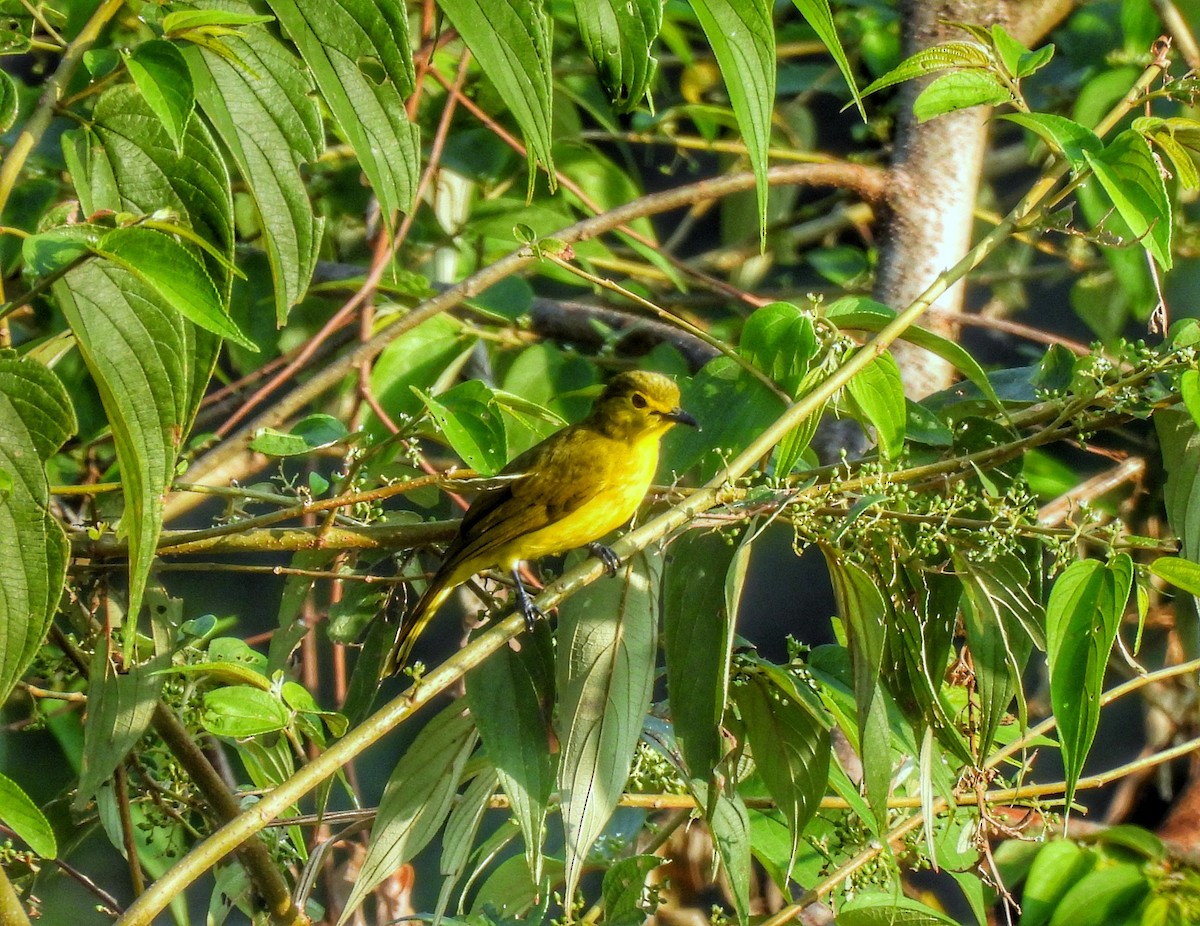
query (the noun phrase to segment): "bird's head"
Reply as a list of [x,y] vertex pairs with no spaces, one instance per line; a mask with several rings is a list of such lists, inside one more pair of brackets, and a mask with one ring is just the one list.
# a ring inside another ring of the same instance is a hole
[[595,404],[592,415],[602,430],[610,436],[626,439],[635,439],[641,437],[659,437],[677,422],[698,428],[696,419],[680,407],[680,391],[674,381],[661,374],[645,371],[622,372],[611,380]]

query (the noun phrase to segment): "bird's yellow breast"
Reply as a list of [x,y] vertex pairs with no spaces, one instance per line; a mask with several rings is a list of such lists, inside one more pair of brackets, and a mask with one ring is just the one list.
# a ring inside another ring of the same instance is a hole
[[647,494],[657,468],[660,434],[649,434],[631,443],[593,436],[588,443],[590,452],[586,460],[581,460],[577,478],[585,483],[590,498],[556,521],[516,539],[497,552],[496,563],[510,569],[516,562],[562,553],[598,540],[625,523],[631,518]]

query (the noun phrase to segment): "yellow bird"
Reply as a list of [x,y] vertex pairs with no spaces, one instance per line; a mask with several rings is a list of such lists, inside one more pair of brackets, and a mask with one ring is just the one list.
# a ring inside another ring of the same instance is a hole
[[612,378],[586,418],[551,435],[513,460],[499,474],[511,478],[498,487],[484,492],[468,508],[441,566],[418,601],[401,622],[395,644],[383,671],[387,676],[403,668],[420,633],[456,586],[487,568],[503,568],[515,579],[517,603],[530,628],[539,614],[519,577],[519,563],[587,545],[613,575],[619,562],[613,552],[596,541],[629,520],[645,496],[657,469],[660,439],[676,422],[696,427],[697,421],[679,406],[680,390],[670,378],[653,372],[630,371]]

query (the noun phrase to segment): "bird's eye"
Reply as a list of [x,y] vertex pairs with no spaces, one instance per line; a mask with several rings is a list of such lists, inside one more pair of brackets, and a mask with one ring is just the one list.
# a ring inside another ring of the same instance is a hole
[[632,405],[637,409],[645,408],[647,404],[646,398],[641,393],[633,393],[630,400]]

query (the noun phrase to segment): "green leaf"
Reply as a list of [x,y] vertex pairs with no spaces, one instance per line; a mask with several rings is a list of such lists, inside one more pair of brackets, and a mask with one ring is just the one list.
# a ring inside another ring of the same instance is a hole
[[[390,592],[371,583],[352,582],[346,584],[340,599],[330,603],[326,624],[328,637],[332,642],[351,645],[361,640],[365,631],[391,603]],[[289,575],[280,604],[278,625],[280,629],[272,637],[270,655],[272,668],[285,667],[292,651],[301,641],[309,626],[301,617],[301,606],[306,603],[314,583],[310,575]],[[319,556],[294,555],[291,565],[295,569],[308,571],[325,567],[339,557],[334,552],[316,551]],[[275,645],[284,636],[286,641]]]
[[877,444],[883,458],[893,459],[902,451],[906,433],[907,409],[899,367],[891,354],[882,354],[874,359],[847,384],[847,391],[864,417],[875,428]]
[[950,918],[921,902],[904,896],[897,892],[867,891],[858,894],[839,909],[837,920],[838,926],[958,926],[958,921]]
[[[732,575],[741,574],[749,551],[719,532],[687,531],[669,547],[665,571],[663,599],[663,635],[668,697],[675,734],[691,776],[708,782],[726,750],[720,728],[724,713],[729,676],[733,630],[736,616],[726,602],[725,591]],[[734,557],[743,561],[739,570]]]
[[1132,585],[1133,563],[1127,553],[1114,555],[1107,566],[1095,560],[1080,560],[1069,565],[1053,584],[1046,610],[1046,640],[1051,702],[1058,727],[1066,779],[1065,803],[1069,811],[1075,788],[1098,726],[1105,671]]
[[1029,53],[1029,49],[1011,35],[1000,24],[994,24],[988,34],[991,43],[996,52],[1001,63],[1010,76],[1016,77],[1022,56]]
[[1054,58],[1055,49],[1054,45],[1047,45],[1022,54],[1019,60],[1015,75],[1019,79],[1029,76],[1047,65]]
[[1153,256],[1162,269],[1169,270],[1172,265],[1171,247],[1172,212],[1163,177],[1144,137],[1136,131],[1126,130],[1118,135],[1099,153],[1084,152],[1096,178],[1122,218],[1139,241]]
[[194,89],[183,54],[170,41],[152,40],[138,45],[125,57],[126,66],[143,98],[161,122],[174,143],[177,153],[182,151],[185,130],[195,104]]
[[477,739],[473,719],[462,712],[462,703],[456,702],[445,709],[427,724],[395,767],[385,789],[372,830],[367,855],[339,920],[339,925],[346,922],[374,888],[399,867],[412,858],[431,840],[447,817],[465,765]]
[[561,882],[564,873],[562,862],[555,859],[546,859],[545,880],[540,884],[533,882],[523,856],[515,855],[498,865],[475,894],[469,906],[469,913],[489,924],[498,913],[504,916],[519,918],[517,922],[545,923],[553,894],[549,889],[550,885]]
[[1200,157],[1200,123],[1194,119],[1179,117],[1167,118],[1142,116],[1132,121],[1131,128],[1159,146],[1169,155],[1181,184],[1188,189],[1195,189],[1200,183],[1195,160]]
[[604,922],[613,926],[631,926],[645,922],[647,916],[653,914],[653,908],[647,902],[646,878],[651,871],[667,862],[665,858],[655,855],[633,855],[619,860],[612,864],[604,874],[602,893],[605,917]]
[[553,647],[547,623],[539,622],[533,634],[524,634],[520,652],[503,647],[466,677],[467,697],[488,757],[494,765],[524,839],[526,859],[535,883],[541,883],[543,865],[542,840],[547,808],[555,784],[554,765],[549,736],[549,706],[554,702]]
[[517,420],[520,424],[544,437],[568,423],[564,418],[548,408],[523,396],[502,390],[493,389],[492,394],[498,406],[506,413]]
[[788,825],[792,837],[787,871],[789,878],[798,853],[804,829],[819,807],[827,783],[831,744],[827,723],[802,702],[793,699],[767,677],[755,675],[734,691],[757,770]]
[[49,511],[49,489],[44,464],[77,428],[71,400],[57,376],[37,361],[16,358],[9,352],[0,352],[0,470],[5,474],[9,489],[0,500],[0,639],[0,703],[4,702],[38,651],[57,607],[65,581],[69,549],[64,530]]
[[32,10],[13,0],[7,0],[3,7],[4,16],[0,20],[0,54],[8,55],[26,53],[31,47],[36,24]]
[[19,112],[19,98],[15,79],[5,71],[0,71],[0,132],[8,132],[15,123]]
[[573,5],[581,39],[614,106],[620,113],[634,110],[646,95],[654,78],[657,62],[651,51],[662,24],[663,5],[660,0],[597,0]]
[[[705,365],[699,373],[681,383],[682,403],[701,423],[703,430],[683,429],[681,433],[668,435],[664,443],[662,472],[682,473],[696,467],[699,480],[710,478],[730,459],[742,450],[783,411],[783,405],[779,397],[729,357],[719,357]],[[730,409],[737,409],[738,414],[730,414]]]
[[1166,410],[1155,414],[1154,420],[1167,476],[1163,494],[1168,521],[1175,534],[1179,539],[1181,556],[1193,562],[1200,562],[1200,470],[1194,462],[1200,458],[1200,427],[1184,412],[1177,410]]
[[[403,5],[365,0],[343,0],[334,4],[321,0],[270,0],[271,8],[309,66],[324,99],[356,155],[380,203],[386,222],[397,212],[409,212],[413,205],[420,161],[419,128],[408,121],[405,104],[416,88],[407,21]],[[363,67],[368,62],[381,74],[369,73]]]
[[[971,354],[956,342],[918,326],[909,326],[900,338],[924,349],[947,362],[979,389],[998,409],[1004,405],[984,370]],[[896,312],[889,307],[866,297],[842,297],[828,305],[825,315],[842,330],[880,331],[896,318]]]
[[243,640],[237,637],[217,637],[210,641],[207,650],[207,656],[214,663],[227,663],[246,668],[258,674],[261,686],[265,689],[269,683],[267,676],[269,661],[267,657],[252,648]]
[[0,821],[28,845],[33,852],[45,859],[57,858],[58,847],[53,829],[43,813],[16,783],[0,773]]
[[93,47],[83,54],[83,63],[93,80],[97,80],[106,77],[114,72],[122,63],[121,53],[113,48],[97,48]]
[[93,252],[125,270],[156,293],[164,304],[173,306],[185,317],[202,328],[256,352],[258,348],[229,317],[214,284],[193,252],[169,235],[146,228],[130,227],[114,229],[102,236],[92,247]]
[[[223,158],[202,119],[190,119],[187,123],[182,150],[178,152],[165,128],[133,86],[122,85],[105,92],[95,104],[91,132],[69,132],[63,134],[63,153],[85,213],[107,210],[145,216],[170,214],[176,227],[188,228],[196,239],[207,242],[212,252],[201,256],[210,278],[216,280],[221,299],[226,302],[231,294],[234,238],[230,182]],[[214,368],[221,340],[186,323],[182,328],[181,348],[187,360],[186,412],[181,416],[180,442],[187,434]],[[166,345],[166,350],[175,351],[175,345]]]
[[820,347],[814,328],[811,314],[791,303],[776,302],[757,308],[745,323],[739,344],[739,353],[791,395],[796,396],[809,371],[811,362],[817,355]]
[[330,415],[318,413],[299,420],[287,433],[271,428],[264,428],[259,430],[249,444],[249,449],[272,456],[281,457],[300,455],[334,445],[346,439],[350,433],[344,423]]
[[92,658],[88,686],[88,709],[84,724],[84,750],[78,790],[72,805],[76,811],[82,810],[147,731],[164,681],[163,675],[155,670],[162,664],[158,659],[152,664],[134,664],[125,674],[114,671],[105,652],[98,648]]
[[848,637],[860,753],[867,798],[880,831],[886,829],[887,803],[892,775],[892,754],[886,695],[882,684],[883,662],[890,611],[879,589],[868,573],[858,565],[841,560],[833,549],[823,549],[829,569],[838,610]]
[[201,725],[213,735],[240,738],[259,735],[284,729],[290,722],[290,713],[278,696],[256,687],[240,685],[214,689],[205,693],[202,700]]
[[417,391],[448,442],[469,467],[484,475],[495,475],[508,461],[507,438],[503,419],[491,389],[480,380],[471,380],[454,387],[436,397]]
[[29,236],[22,241],[21,256],[27,270],[41,277],[47,277],[63,272],[76,262],[88,256],[92,246],[99,237],[100,231],[93,225],[80,224],[59,227]]
[[980,44],[969,42],[949,42],[923,49],[903,61],[899,65],[877,79],[861,92],[863,97],[896,84],[948,69],[969,68],[987,68],[991,63],[987,50]]
[[213,8],[211,9],[186,9],[167,13],[163,18],[161,24],[164,33],[169,37],[189,31],[224,27],[229,28],[268,23],[273,20],[270,16],[239,12],[231,9]]
[[[1110,342],[1120,337],[1131,319],[1148,320],[1158,302],[1158,293],[1145,251],[1140,247],[1114,246],[1100,248],[1108,271],[1086,276],[1076,282],[1071,291],[1071,304],[1074,311],[1097,336]],[[1081,215],[1089,227],[1099,228],[1109,238],[1118,242],[1132,242],[1135,236],[1120,214],[1115,211],[1109,198],[1100,184],[1088,182],[1077,188],[1077,200]]]
[[1184,189],[1193,190],[1200,186],[1200,175],[1191,154],[1171,133],[1158,133],[1148,137],[1170,158],[1177,178]]
[[[127,805],[130,825],[127,829],[122,823],[125,813],[119,806],[115,788],[107,784],[98,792],[96,804],[97,816],[109,843],[123,855],[125,851],[126,839],[130,837],[139,862],[145,867],[148,876],[156,878],[163,874],[172,862],[186,853],[190,840],[185,824],[162,812],[148,801],[130,800]],[[180,896],[172,905],[171,914],[174,921],[183,922],[187,915],[187,905]]]
[[[744,326],[738,351],[750,362],[772,379],[784,390],[794,396],[804,394],[821,374],[821,368],[811,366],[821,350],[810,313],[790,303],[776,302],[755,310]],[[792,429],[780,443],[774,468],[779,476],[790,472],[811,441],[821,418],[820,412],[816,412]]]
[[791,835],[780,814],[775,811],[765,811],[747,808],[750,827],[751,849],[754,858],[763,868],[781,891],[787,891],[792,878],[801,883],[810,883],[816,878],[819,868],[813,868],[810,863],[817,857],[807,842],[803,845],[801,855],[790,878],[787,872],[791,848]]
[[1097,841],[1103,845],[1120,847],[1138,854],[1149,860],[1162,862],[1168,855],[1166,844],[1156,834],[1133,824],[1120,824],[1104,828],[1096,834]]
[[895,566],[886,581],[892,599],[906,602],[907,606],[893,609],[885,642],[884,677],[894,700],[917,729],[932,728],[937,735],[940,745],[966,763],[972,762],[973,758],[959,730],[954,711],[946,702],[943,692],[962,590],[961,581],[953,574],[924,569],[916,565]]
[[867,119],[862,99],[857,87],[853,70],[838,38],[828,0],[793,0],[794,4],[828,50],[840,70],[863,120]]
[[336,737],[343,736],[348,728],[348,721],[340,712],[321,709],[312,694],[305,687],[294,681],[285,681],[282,687],[281,693],[284,703],[292,710],[302,715],[311,715],[311,718],[320,718],[328,728],[331,734]]
[[918,96],[913,105],[913,113],[921,123],[945,114],[979,105],[993,105],[1012,101],[1010,92],[992,72],[980,70],[963,70],[942,75],[933,80]]
[[228,662],[215,661],[206,661],[175,666],[160,671],[164,673],[176,673],[188,675],[206,675],[227,685],[251,685],[265,691],[269,688],[269,681],[261,672],[249,667]]
[[466,789],[447,817],[442,842],[439,869],[444,879],[434,917],[435,922],[441,921],[456,886],[465,872],[481,825],[499,781],[495,769],[488,767],[479,773]]
[[1033,580],[1027,567],[1014,553],[1004,553],[983,564],[956,557],[955,562],[965,592],[963,614],[967,640],[973,660],[980,703],[980,729],[976,748],[979,756],[986,756],[1015,694],[1023,729],[1026,721],[1026,709],[1023,691],[1019,682],[1034,644],[1044,646],[1043,617],[1041,606],[1031,594]]
[[[370,382],[372,390],[381,405],[395,421],[402,423],[405,416],[414,417],[421,413],[424,404],[420,390],[431,391],[446,370],[458,370],[457,361],[472,349],[474,343],[464,338],[461,324],[447,315],[439,315],[426,321],[392,341],[380,354],[371,370]],[[366,430],[375,439],[388,433],[380,422],[372,416],[367,421]]]
[[439,869],[441,874],[455,878],[460,877],[470,856],[482,819],[499,784],[499,779],[494,768],[489,765],[482,769],[465,789],[460,801],[456,803],[447,818],[444,832]]
[[1022,891],[1022,926],[1044,926],[1068,889],[1087,875],[1095,866],[1098,857],[1094,852],[1080,848],[1077,844],[1065,839],[1056,839],[1043,846],[1034,858]]
[[1189,594],[1200,597],[1200,564],[1178,557],[1165,556],[1157,558],[1150,566],[1150,572]]
[[125,85],[106,91],[97,102],[90,131],[63,134],[64,155],[84,213],[90,215],[103,210],[148,216],[165,211],[215,249],[218,256],[203,255],[205,266],[225,301],[229,298],[234,244],[233,206],[228,170],[211,134],[202,119],[188,119],[179,147],[146,101],[133,87]]
[[566,601],[560,608],[557,657],[558,731],[561,748],[558,779],[566,839],[566,898],[574,897],[587,854],[609,819],[627,782],[634,752],[651,697],[656,656],[657,607],[661,566],[660,559],[641,553],[620,569],[615,579],[596,581]]
[[992,26],[989,36],[993,47],[1008,74],[1018,80],[1031,75],[1046,65],[1054,57],[1054,45],[1047,45],[1032,51],[1012,36],[1000,25],[996,24]]
[[[299,168],[302,163],[314,160],[323,148],[324,134],[316,103],[310,96],[311,82],[292,54],[262,26],[249,25],[235,37],[225,38],[222,45],[236,55],[237,63],[214,51],[192,47],[185,50],[199,105],[230,152],[256,206],[264,242],[276,287],[276,319],[281,326],[286,319],[288,308],[305,296],[316,261],[324,221],[315,218]],[[229,9],[249,10],[243,3],[228,2]]]
[[736,793],[731,796],[718,792],[714,800],[708,784],[692,778],[688,783],[698,807],[713,807],[713,812],[708,822],[712,837],[726,875],[739,921],[744,926],[748,923],[751,862],[750,823],[744,802]]
[[215,877],[207,911],[206,926],[224,926],[230,915],[235,909],[252,909],[256,895],[254,886],[244,867],[236,863],[226,863],[215,866],[214,873]]
[[[936,865],[950,875],[957,884],[974,917],[974,923],[985,924],[988,920],[988,911],[995,898],[990,889],[978,875],[978,866],[982,861],[980,851],[972,838],[977,830],[977,822],[967,814],[959,813],[946,816],[935,838],[932,848]],[[935,768],[941,767],[948,778],[950,770],[944,762],[937,756],[935,747],[934,755],[929,758]],[[954,789],[952,783],[946,794],[949,799]],[[968,923],[972,922],[964,916],[961,922]]]
[[765,243],[768,187],[766,178],[772,114],[776,91],[775,33],[769,0],[692,0],[692,7],[711,46],[724,80],[741,136],[746,145],[751,167],[755,175],[760,241]]
[[947,448],[953,445],[953,434],[948,425],[935,413],[919,403],[907,399],[905,431],[907,440],[932,447]]
[[801,461],[813,438],[822,418],[823,406],[795,427],[780,441],[773,465],[775,475],[780,478],[791,473]]
[[1088,168],[1087,153],[1098,154],[1103,148],[1103,143],[1097,135],[1085,126],[1064,117],[1048,113],[1006,113],[999,118],[1013,122],[1033,132],[1041,138],[1052,151],[1066,159],[1073,173],[1077,173]]
[[[174,476],[177,456],[191,421],[193,405],[194,355],[189,322],[157,293],[121,267],[106,261],[90,261],[75,268],[54,284],[53,291],[76,338],[83,358],[98,388],[113,435],[125,501],[120,530],[130,538],[128,614],[136,619],[162,524],[163,497]],[[126,641],[132,647],[133,634]]]
[[1081,361],[1074,353],[1063,346],[1055,344],[1051,346],[1036,367],[1036,371],[1030,382],[1034,389],[1058,395],[1067,395]]
[[356,661],[347,688],[347,694],[342,706],[342,712],[354,726],[360,723],[367,717],[380,687],[385,661],[395,642],[396,632],[395,623],[384,620],[376,620],[370,623],[359,657]]
[[[536,164],[544,167],[550,179],[551,191],[555,188],[555,171],[552,156],[553,123],[551,109],[553,96],[552,81],[552,21],[543,4],[519,0],[442,0],[439,6],[470,49],[508,107],[524,135],[531,171]],[[531,172],[530,188],[534,178]]]
[[1049,922],[1049,926],[1107,926],[1128,922],[1151,889],[1147,876],[1139,864],[1119,863],[1097,868],[1078,880],[1061,896]]

